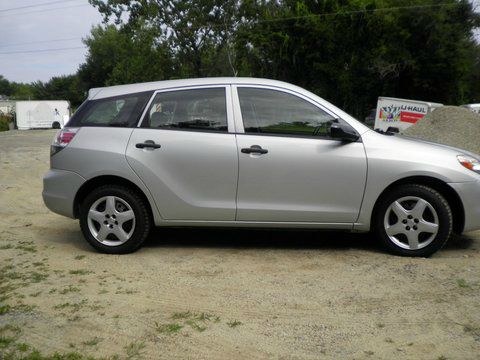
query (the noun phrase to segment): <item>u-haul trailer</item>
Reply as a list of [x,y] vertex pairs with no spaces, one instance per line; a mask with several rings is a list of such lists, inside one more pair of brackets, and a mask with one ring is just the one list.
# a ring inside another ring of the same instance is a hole
[[428,102],[395,98],[383,97],[378,97],[375,122],[375,129],[386,131],[391,127],[397,128],[401,132],[405,131],[406,129],[415,124],[435,109],[443,106],[443,104]]
[[70,117],[70,104],[68,101],[60,100],[47,100],[43,101],[16,101],[16,124],[19,130],[24,130],[40,128],[62,128],[65,123],[67,122]]

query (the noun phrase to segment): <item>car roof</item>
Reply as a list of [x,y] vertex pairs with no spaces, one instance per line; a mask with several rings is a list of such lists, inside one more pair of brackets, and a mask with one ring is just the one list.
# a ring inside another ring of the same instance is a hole
[[211,77],[209,78],[200,78],[173,80],[139,83],[98,88],[94,88],[90,89],[88,97],[89,100],[99,99],[147,91],[162,90],[172,88],[177,88],[195,86],[222,85],[233,84],[267,85],[272,86],[276,86],[300,92],[304,92],[305,90],[291,84],[280,81],[267,79],[242,77]]

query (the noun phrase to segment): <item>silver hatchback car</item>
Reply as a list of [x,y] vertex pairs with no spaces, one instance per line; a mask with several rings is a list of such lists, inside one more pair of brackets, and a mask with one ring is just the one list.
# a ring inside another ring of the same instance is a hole
[[451,234],[480,229],[480,156],[458,149],[372,131],[340,109],[304,89],[278,81],[248,78],[207,78],[146,83],[91,89],[87,99],[55,138],[51,150],[51,168],[44,178],[43,201],[53,212],[80,220],[80,227],[87,241],[97,250],[107,253],[127,253],[138,249],[154,226],[210,226],[336,229],[364,232],[373,230],[386,248],[395,254],[410,256],[429,256],[443,246]]

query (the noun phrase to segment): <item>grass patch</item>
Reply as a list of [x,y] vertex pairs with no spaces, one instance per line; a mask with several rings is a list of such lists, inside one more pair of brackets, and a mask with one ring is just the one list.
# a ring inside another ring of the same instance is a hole
[[[9,360],[15,360],[19,359],[26,360],[95,360],[96,358],[88,356],[88,357],[76,352],[62,353],[57,352],[51,355],[44,355],[32,346],[26,343],[21,342],[17,342],[18,336],[21,332],[21,329],[17,326],[8,324],[0,327],[0,359]],[[108,359],[119,359],[118,355],[113,357],[109,357]]]
[[91,273],[93,272],[85,269],[78,269],[76,270],[71,270],[70,269],[69,274],[74,275],[86,275]]
[[28,344],[24,343],[17,343],[16,345],[16,349],[21,352],[26,352],[30,350],[30,346]]
[[242,325],[242,322],[235,320],[227,322],[227,324],[230,328],[234,328],[238,326]]
[[30,278],[29,278],[32,283],[38,283],[47,279],[49,275],[44,273],[32,272],[29,274]]
[[95,346],[99,344],[103,339],[102,339],[98,337],[95,337],[91,339],[83,342],[81,343],[85,346]]
[[178,312],[174,313],[171,317],[173,319],[188,319],[192,317],[194,315],[189,311],[185,312]]
[[12,307],[13,312],[14,311],[27,313],[28,312],[33,312],[33,310],[37,307],[34,305],[20,304]]
[[87,256],[85,255],[78,255],[73,258],[76,260],[81,260],[85,258]]
[[183,312],[175,312],[170,318],[173,320],[177,320],[181,323],[176,323],[161,324],[155,323],[156,328],[159,333],[172,334],[178,333],[182,329],[186,326],[197,332],[204,332],[207,328],[206,324],[211,322],[216,323],[220,322],[220,317],[212,314],[201,312],[203,313],[196,313],[189,311]]
[[70,293],[76,292],[80,292],[80,289],[71,285],[69,285],[69,286],[61,290],[59,293],[63,295]]
[[462,279],[457,279],[457,285],[461,288],[469,289],[471,288],[470,284],[468,284],[466,280]]
[[0,246],[0,250],[6,250],[11,249],[14,247],[10,244],[5,244],[7,245],[2,245]]
[[17,335],[21,333],[21,329],[20,327],[16,325],[7,324],[1,327],[0,328],[0,334],[4,334],[7,332]]
[[143,341],[141,342],[132,342],[124,347],[124,349],[126,353],[126,359],[130,359],[141,358],[143,354],[143,352],[145,348],[146,347],[144,342]]
[[20,241],[16,247],[15,245],[15,249],[21,250],[25,252],[35,253],[37,252],[37,248],[33,245],[32,246],[33,242],[21,241]]
[[0,349],[5,349],[11,346],[15,342],[15,338],[11,337],[4,336],[0,336]]
[[185,323],[191,327],[194,330],[198,332],[204,332],[207,328],[208,327],[199,324],[193,320],[187,320]]
[[1,305],[0,308],[0,315],[3,315],[9,312],[10,312],[11,308],[11,306],[9,305]]
[[206,313],[200,313],[195,316],[195,320],[202,321],[212,321],[216,323],[220,322],[220,317],[218,316]]
[[68,309],[73,313],[77,312],[83,307],[84,307],[88,300],[84,299],[77,303],[72,303],[68,302],[56,305],[54,308],[56,310]]
[[155,325],[156,331],[160,333],[165,334],[171,335],[179,332],[184,326],[176,323],[165,324],[161,324],[155,323]]

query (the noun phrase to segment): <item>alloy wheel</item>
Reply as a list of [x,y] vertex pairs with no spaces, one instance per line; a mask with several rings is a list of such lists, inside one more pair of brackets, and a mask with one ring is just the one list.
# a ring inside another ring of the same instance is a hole
[[123,244],[131,238],[135,229],[135,215],[130,205],[124,200],[116,196],[104,196],[95,201],[91,206],[88,212],[87,219],[88,228],[93,237],[102,244],[109,246],[118,246]]
[[390,204],[386,211],[384,218],[384,227],[387,235],[394,244],[406,250],[416,250],[424,248],[433,242],[439,230],[439,220],[437,212],[431,204],[426,200],[416,196],[408,196],[399,199]]

